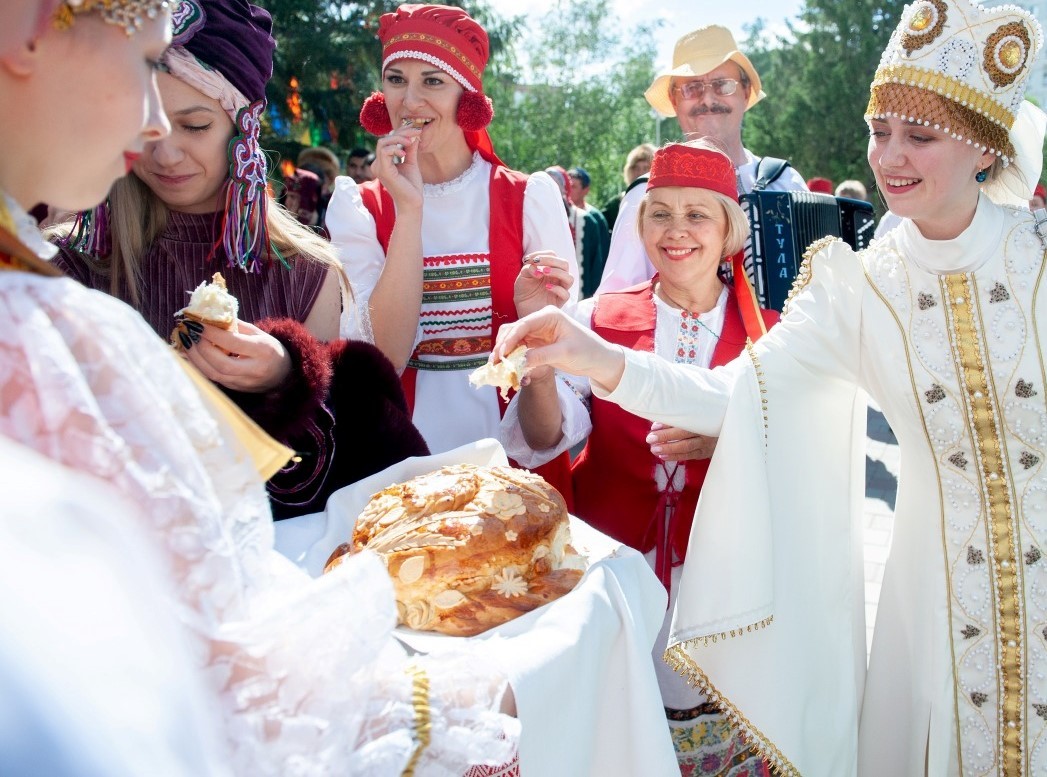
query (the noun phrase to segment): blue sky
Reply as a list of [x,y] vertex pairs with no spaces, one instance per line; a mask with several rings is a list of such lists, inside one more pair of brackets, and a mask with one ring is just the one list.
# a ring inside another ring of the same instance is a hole
[[[658,49],[656,66],[670,66],[674,41],[684,33],[706,24],[719,24],[730,28],[738,41],[745,40],[744,25],[762,17],[771,31],[784,30],[784,19],[795,19],[803,4],[802,0],[655,0],[641,3],[636,0],[612,0],[612,4],[622,22],[622,29],[628,29],[644,19],[659,18],[664,22],[656,34]],[[526,9],[528,17],[537,20],[555,4],[554,0],[490,0],[496,10],[506,15],[518,15]]]

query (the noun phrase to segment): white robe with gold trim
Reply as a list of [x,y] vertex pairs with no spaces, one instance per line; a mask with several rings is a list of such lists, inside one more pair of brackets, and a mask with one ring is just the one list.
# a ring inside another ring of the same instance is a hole
[[[622,382],[609,398],[639,414],[704,434],[723,432],[698,509],[670,642],[672,658],[742,722],[760,749],[788,775],[1039,775],[1047,773],[1047,407],[1047,377],[1042,352],[1047,316],[1047,295],[1040,295],[1044,250],[1028,211],[996,206],[983,197],[970,227],[954,241],[927,241],[908,220],[859,256],[837,241],[814,253],[783,321],[735,363],[714,372],[676,367],[630,352]],[[864,673],[860,504],[864,483],[861,452],[863,401],[859,388],[875,398],[900,441],[901,465],[893,544],[885,573],[868,675]]]

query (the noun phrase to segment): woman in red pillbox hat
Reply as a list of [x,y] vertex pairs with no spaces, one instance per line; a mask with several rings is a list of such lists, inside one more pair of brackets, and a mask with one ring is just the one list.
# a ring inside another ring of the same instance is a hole
[[[670,606],[655,644],[655,668],[679,767],[684,774],[707,775],[745,774],[754,777],[769,774],[766,764],[750,752],[742,736],[700,691],[690,687],[661,660],[697,500],[706,477],[715,440],[647,420],[595,395],[583,384],[579,393],[590,396],[588,410],[580,398],[562,409],[554,402],[509,405],[505,443],[508,454],[527,464],[538,464],[585,441],[585,447],[572,464],[575,514],[601,531],[644,554],[670,594]],[[572,318],[609,342],[672,362],[706,367],[723,365],[740,354],[748,339],[756,340],[779,318],[774,311],[759,311],[751,286],[726,284],[717,272],[724,260],[735,264],[734,278],[748,278],[740,268],[750,225],[737,201],[737,181],[731,159],[706,139],[666,145],[654,154],[645,196],[639,207],[636,229],[656,272],[653,280],[581,301]]]
[[561,304],[578,296],[575,253],[558,188],[544,172],[528,176],[508,169],[495,153],[486,128],[494,114],[489,98],[484,95],[482,77],[489,55],[489,39],[483,28],[460,8],[436,5],[405,5],[381,17],[378,33],[382,46],[382,89],[364,102],[360,124],[378,137],[374,170],[378,179],[359,186],[349,178],[339,178],[327,215],[327,226],[353,284],[357,302],[370,315],[356,336],[374,341],[401,371],[415,422],[435,454],[497,433],[503,407],[494,387],[471,388],[468,373],[486,362],[499,326],[548,303]]

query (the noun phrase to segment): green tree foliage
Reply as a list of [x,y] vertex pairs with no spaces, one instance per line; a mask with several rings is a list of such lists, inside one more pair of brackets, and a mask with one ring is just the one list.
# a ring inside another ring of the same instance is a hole
[[860,179],[872,191],[872,178],[866,159],[868,132],[863,117],[875,68],[904,7],[904,0],[807,0],[798,22],[790,26],[791,40],[778,39],[768,44],[762,24],[750,27],[746,50],[763,79],[768,97],[748,114],[742,134],[747,146],[755,153],[787,157],[805,178],[824,176],[836,183],[846,179]]
[[537,31],[523,41],[531,60],[527,84],[522,84],[512,68],[486,80],[486,87],[495,104],[496,115],[490,131],[500,157],[512,167],[529,172],[555,165],[585,167],[593,179],[590,202],[602,202],[623,188],[622,169],[627,151],[654,135],[654,119],[642,94],[653,78],[654,43],[650,28],[630,29],[625,35],[607,0],[560,0],[539,23]]

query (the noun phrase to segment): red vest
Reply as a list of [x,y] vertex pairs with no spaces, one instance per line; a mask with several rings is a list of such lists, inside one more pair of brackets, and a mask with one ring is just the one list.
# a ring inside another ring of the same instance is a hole
[[[520,271],[523,254],[523,220],[524,198],[528,176],[498,164],[492,164],[490,180],[490,206],[489,247],[492,305],[492,337],[496,338],[500,325],[518,320],[513,296],[515,280]],[[395,208],[391,197],[377,179],[359,185],[362,201],[375,219],[377,238],[384,251],[388,252],[388,246],[395,220]],[[570,510],[573,506],[569,456],[567,452],[534,470],[560,491]],[[417,377],[417,369],[407,367],[401,378],[409,407],[413,412]],[[508,403],[499,396],[499,410],[502,415]]]
[[[594,395],[591,408],[592,433],[572,468],[576,514],[599,530],[643,553],[657,547],[656,571],[668,589],[670,567],[683,563],[698,496],[709,466],[709,459],[683,462],[663,462],[652,454],[646,439],[652,423]],[[633,288],[598,296],[592,316],[592,330],[608,341],[633,350],[654,352],[656,313],[652,280]],[[747,336],[733,288],[729,289],[722,332],[712,355],[711,366],[725,365],[742,351]],[[655,470],[663,465],[670,485],[676,468],[683,470],[684,486],[679,492],[670,486],[663,491],[655,480]],[[761,311],[768,327],[777,321],[778,314],[773,311]]]

